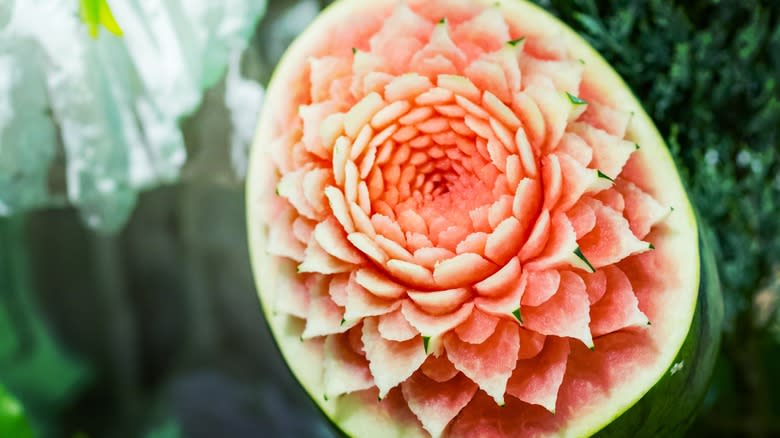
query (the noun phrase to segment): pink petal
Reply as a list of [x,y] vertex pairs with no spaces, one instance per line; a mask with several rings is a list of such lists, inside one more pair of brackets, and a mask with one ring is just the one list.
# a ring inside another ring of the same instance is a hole
[[584,68],[583,64],[575,60],[543,60],[526,55],[521,57],[521,66],[524,76],[524,82],[533,83],[534,77],[542,77],[551,80],[557,90],[571,93],[577,95],[579,90]]
[[294,208],[285,202],[285,206],[278,216],[273,219],[269,226],[268,239],[266,250],[272,255],[289,258],[298,262],[303,261],[305,253],[306,245],[296,238],[294,231],[294,222],[298,216]]
[[520,337],[520,350],[518,355],[518,359],[523,360],[532,358],[541,352],[547,336],[542,334],[537,333],[537,332],[520,327],[519,333]]
[[372,268],[364,268],[357,271],[355,278],[356,282],[370,292],[378,297],[386,299],[395,299],[401,297],[406,291],[406,287],[396,282]]
[[607,280],[606,275],[603,269],[599,269],[593,273],[583,273],[581,276],[586,284],[586,288],[589,298],[590,304],[592,305],[600,300],[606,292],[606,288]]
[[465,76],[469,78],[480,90],[490,91],[500,99],[506,102],[511,102],[511,96],[510,88],[503,70],[501,66],[494,62],[483,57],[472,62],[464,71]]
[[593,180],[593,170],[587,168],[568,155],[561,153],[557,155],[558,157],[563,178],[562,184],[563,188],[561,197],[559,201],[559,208],[564,211],[568,210],[587,192],[591,185]]
[[486,341],[494,332],[499,321],[499,318],[483,312],[476,308],[465,321],[455,328],[455,332],[461,341],[473,344],[480,344]]
[[619,191],[615,189],[605,190],[593,195],[593,198],[601,202],[605,205],[619,212],[623,212],[626,206],[624,197]]
[[401,311],[410,324],[418,330],[423,336],[430,337],[435,337],[447,332],[459,325],[468,318],[474,307],[473,303],[467,303],[455,311],[451,313],[443,315],[432,315],[425,312],[410,301],[404,301],[401,307]]
[[500,265],[506,263],[512,257],[517,254],[523,241],[525,231],[517,218],[513,217],[509,217],[501,222],[488,236],[485,247],[485,256],[492,261]]
[[320,58],[311,58],[309,62],[310,66],[310,84],[311,82],[310,95],[313,102],[318,102],[326,100],[330,97],[330,87],[333,79],[346,76],[351,72],[351,67],[350,62],[346,59],[333,56],[325,56]]
[[323,143],[319,128],[323,120],[330,115],[339,111],[339,105],[332,100],[308,105],[303,105],[299,107],[299,113],[300,117],[303,122],[303,142],[307,150],[312,153],[323,159],[329,159],[329,151]]
[[626,327],[643,326],[648,325],[648,320],[638,307],[639,303],[634,293],[631,283],[625,273],[615,266],[609,266],[604,268],[607,280],[605,296],[591,307],[591,330],[594,336],[599,336],[619,330]]
[[362,339],[366,356],[369,362],[370,371],[379,390],[379,397],[384,398],[390,390],[410,377],[422,364],[428,355],[424,352],[422,339],[418,337],[408,341],[400,342],[390,341],[382,338],[379,332],[376,319],[368,318],[363,321],[363,332]]
[[474,287],[479,294],[485,296],[498,296],[507,293],[517,286],[517,284],[520,280],[521,266],[517,257],[514,257],[500,269],[492,275],[474,285]]
[[621,138],[625,137],[626,132],[632,116],[631,112],[622,111],[589,99],[587,108],[579,120],[603,130],[616,137]]
[[[512,215],[512,211],[513,197],[508,195],[503,195],[490,206],[488,213],[488,219],[491,229],[495,229],[500,223]],[[490,178],[494,181],[496,179]]]
[[288,275],[279,275],[280,283],[278,286],[278,290],[275,296],[274,307],[275,311],[291,315],[300,318],[306,318],[308,311],[310,300],[310,293],[304,282],[304,279],[291,273]]
[[545,156],[542,160],[542,181],[544,189],[544,198],[543,209],[552,210],[556,205],[561,196],[563,185],[561,165],[556,154],[551,154]]
[[469,284],[486,277],[497,270],[497,266],[488,261],[478,254],[470,253],[463,253],[440,263],[434,269],[433,276],[434,280],[439,287],[446,288],[450,288],[457,287]]
[[447,249],[436,247],[427,247],[418,249],[414,253],[414,260],[420,265],[430,269],[434,268],[434,266],[444,260],[454,257],[455,253]]
[[318,217],[327,214],[328,201],[324,194],[324,190],[327,185],[331,183],[332,179],[332,172],[330,169],[316,168],[306,173],[303,178],[302,186],[304,195],[308,203],[316,213]]
[[556,293],[559,288],[560,282],[560,272],[553,269],[538,271],[525,271],[524,274],[528,277],[525,291],[522,300],[522,304],[526,306],[538,306],[545,302]]
[[298,271],[302,273],[311,272],[309,273],[333,274],[351,271],[355,265],[351,263],[343,261],[333,256],[323,249],[316,240],[312,240],[307,247],[304,254],[304,258],[298,267]]
[[625,208],[624,213],[630,225],[632,232],[640,239],[644,238],[650,232],[651,228],[666,218],[672,210],[662,205],[653,197],[634,184],[622,179],[618,179],[616,186],[617,190],[622,194],[625,202]]
[[445,382],[455,377],[459,372],[450,361],[445,354],[441,354],[438,356],[430,354],[419,370],[429,378],[437,382]]
[[420,420],[424,429],[429,432],[432,438],[437,438],[441,436],[449,423],[470,401],[477,389],[476,385],[466,377],[462,375],[446,382],[437,382],[428,378],[421,373],[416,373],[412,378],[404,382],[401,387],[404,398],[407,402],[410,409]]
[[596,218],[595,213],[588,202],[578,202],[566,212],[567,217],[571,223],[575,231],[576,239],[580,239],[594,228],[596,224]]
[[407,66],[412,55],[418,51],[424,44],[420,41],[428,37],[433,26],[430,22],[415,13],[404,2],[397,5],[392,15],[384,21],[382,29],[371,37],[370,42],[371,51],[380,54],[385,58],[386,64],[396,72],[403,66]]
[[558,392],[564,377],[569,353],[569,340],[564,338],[548,337],[541,353],[532,359],[519,360],[510,380],[507,385],[507,392],[513,396],[527,403],[539,405],[555,414],[555,408]]
[[342,307],[346,306],[347,300],[347,286],[349,282],[350,274],[346,273],[339,274],[330,276],[330,282],[328,288],[328,292],[333,302]]
[[[525,156],[529,158],[534,158],[531,154],[531,147],[536,151],[540,151],[544,145],[547,136],[544,117],[539,106],[527,91],[514,94],[511,106],[522,122],[523,126],[516,131],[516,143],[522,159]],[[529,167],[523,166],[530,177],[537,177],[533,161],[528,161]]]
[[309,339],[320,336],[342,333],[351,328],[355,324],[342,324],[344,312],[344,309],[340,307],[331,299],[329,295],[320,295],[311,297],[306,318],[306,324],[303,332],[301,336],[302,339]]
[[470,233],[468,228],[455,225],[447,227],[447,228],[438,234],[437,239],[438,246],[448,249],[453,255],[457,245]]
[[563,93],[553,88],[551,82],[549,86],[542,86],[535,84],[527,86],[524,90],[526,94],[532,98],[537,105],[544,119],[546,126],[546,138],[541,150],[548,151],[558,143],[562,137],[568,123],[568,117],[571,104]]
[[485,8],[481,13],[455,27],[453,31],[453,39],[467,54],[470,59],[474,59],[484,53],[494,51],[500,48],[502,44],[510,39],[509,30],[502,14],[497,8]]
[[492,335],[481,344],[472,344],[461,341],[454,333],[445,336],[444,344],[448,357],[456,368],[470,379],[476,383],[500,405],[504,405],[504,395],[507,382],[516,365],[519,346],[518,328],[516,323],[512,322],[501,321]]
[[635,144],[619,137],[614,136],[602,130],[583,123],[574,123],[571,130],[579,135],[590,145],[593,150],[593,160],[592,167],[598,169],[614,180],[620,173],[632,154],[637,149]]
[[530,259],[537,256],[544,248],[544,247],[547,242],[550,225],[550,214],[548,210],[543,210],[536,220],[531,229],[530,234],[518,253],[518,256],[521,262],[525,262]]
[[380,298],[370,293],[356,281],[354,273],[347,285],[347,301],[345,307],[344,319],[348,321],[356,320],[370,316],[382,315],[397,310],[400,304],[397,300],[389,300]]
[[352,232],[347,237],[350,243],[375,262],[381,265],[387,262],[388,256],[384,251],[375,241],[365,234],[357,232]]
[[592,346],[593,342],[589,327],[590,319],[589,311],[590,305],[584,282],[580,277],[570,271],[563,271],[559,288],[556,294],[540,306],[532,307],[522,307],[524,327],[542,334],[579,339],[587,346]]
[[368,364],[365,358],[354,352],[350,346],[349,335],[339,334],[326,337],[324,346],[323,381],[326,398],[333,398],[343,394],[369,389],[374,386],[374,381],[371,375]]
[[402,229],[408,232],[419,233],[425,235],[428,231],[427,226],[424,219],[414,210],[405,210],[398,215],[398,223]]
[[519,220],[522,232],[520,233],[523,237],[522,241],[525,241],[527,234],[531,232],[531,228],[539,215],[539,210],[542,204],[542,190],[539,181],[531,178],[523,178],[518,184],[512,206],[512,213]]
[[487,241],[489,234],[482,232],[475,232],[468,235],[464,240],[460,242],[456,248],[456,253],[459,254],[471,252],[472,253],[484,253]]
[[597,201],[592,201],[591,205],[596,215],[596,225],[593,230],[582,238],[579,242],[582,252],[593,267],[598,268],[616,263],[631,255],[650,250],[650,245],[638,239],[632,232],[628,221],[618,212]]
[[431,314],[436,315],[448,313],[453,311],[461,306],[471,295],[470,289],[465,288],[455,288],[455,289],[432,291],[409,291],[408,294],[411,300],[425,311]]
[[431,271],[417,264],[397,259],[392,259],[387,262],[385,267],[388,272],[402,282],[416,288],[425,289],[435,287],[433,276]]
[[419,335],[419,331],[410,324],[403,315],[400,309],[380,316],[379,318],[378,329],[383,338],[393,341],[407,341]]
[[428,42],[425,47],[414,55],[411,61],[412,70],[419,71],[420,69],[415,67],[423,66],[425,62],[435,58],[441,56],[448,60],[457,68],[465,63],[465,56],[461,51],[454,43],[450,37],[447,22],[436,24]]
[[583,166],[587,167],[592,160],[593,152],[589,145],[579,136],[573,133],[567,132],[563,136],[556,149],[556,153],[565,154],[571,157]]
[[570,264],[574,253],[578,246],[575,233],[573,227],[564,213],[558,212],[552,218],[548,241],[542,252],[535,258],[527,263],[525,267],[530,270],[540,270],[551,269],[564,266]]
[[402,245],[405,245],[405,239],[403,231],[398,223],[388,217],[381,214],[374,214],[371,218],[372,223],[376,232]]
[[519,321],[522,319],[520,313],[520,306],[526,287],[527,277],[521,275],[519,281],[512,286],[505,294],[495,297],[478,296],[475,300],[475,305],[481,310],[490,314],[497,316],[514,318]]
[[314,229],[313,236],[316,241],[327,253],[340,260],[348,263],[359,264],[364,260],[361,252],[352,245],[347,239],[346,233],[338,222],[335,217],[331,216],[324,221],[319,223]]

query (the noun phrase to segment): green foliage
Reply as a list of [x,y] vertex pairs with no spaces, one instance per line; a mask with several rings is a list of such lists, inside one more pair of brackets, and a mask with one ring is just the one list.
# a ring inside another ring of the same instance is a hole
[[82,20],[87,26],[90,34],[93,38],[97,38],[99,31],[99,26],[103,25],[108,31],[117,36],[121,36],[123,32],[114,18],[109,5],[106,0],[80,0],[80,8]]
[[170,418],[168,421],[156,428],[150,431],[146,434],[146,438],[179,438],[181,435],[180,427],[176,421]]
[[[616,68],[633,89],[666,138],[701,215],[717,235],[719,270],[726,300],[726,338],[710,404],[710,413],[697,429],[711,428],[713,432],[767,437],[778,432],[769,387],[772,381],[767,365],[776,361],[780,334],[776,327],[780,288],[766,287],[780,278],[780,141],[780,1],[696,0],[683,2],[670,0],[540,0],[542,4],[580,32]],[[759,322],[757,315],[776,315]],[[763,312],[755,312],[757,304]]]
[[0,436],[4,437],[27,438],[31,438],[33,435],[29,425],[24,415],[24,411],[21,404],[0,385]]
[[[29,270],[29,263],[24,233],[24,219],[20,217],[6,219],[0,218],[0,294],[0,382],[8,387],[24,404],[31,420],[41,431],[46,432],[48,428],[57,428],[56,417],[86,379],[86,369],[63,353],[43,321],[34,300],[34,286]],[[4,433],[0,423],[0,437],[17,436]],[[0,418],[4,399],[0,390]]]

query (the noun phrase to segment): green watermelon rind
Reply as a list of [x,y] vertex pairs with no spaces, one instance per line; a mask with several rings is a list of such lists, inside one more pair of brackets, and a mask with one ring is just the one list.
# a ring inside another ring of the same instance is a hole
[[676,437],[683,436],[692,423],[707,392],[720,345],[721,325],[723,319],[724,309],[720,282],[713,250],[713,239],[711,231],[699,222],[700,280],[698,292],[697,308],[686,338],[673,363],[659,381],[635,404],[610,422],[593,436],[601,438],[614,437],[627,438]]
[[[676,217],[688,225],[690,243],[699,242],[698,249],[689,244],[697,278],[691,278],[691,294],[690,308],[677,310],[681,314],[687,311],[691,321],[673,356],[674,360],[665,365],[666,372],[653,374],[659,378],[635,398],[620,402],[626,408],[605,418],[592,418],[574,428],[561,431],[562,436],[659,436],[673,436],[681,434],[689,425],[706,389],[719,345],[720,323],[723,311],[717,274],[707,232],[698,221],[670,152],[655,126],[625,82],[593,48],[567,25],[538,6],[523,0],[503,1],[500,6],[516,14],[525,13],[539,18],[538,25],[548,23],[574,44],[580,58],[593,66],[598,72],[600,85],[609,84],[609,92],[627,108],[633,110],[633,135],[650,147],[642,148],[642,153],[651,153],[653,159],[664,161],[667,168],[657,177],[682,195],[683,202],[674,204]],[[312,383],[312,372],[291,363],[291,358],[301,357],[305,350],[293,345],[280,345],[289,338],[288,328],[280,324],[269,303],[261,301],[267,323],[282,354],[290,365],[289,370],[309,395],[312,401],[341,436],[351,436],[344,430],[372,430],[385,436],[416,436],[408,424],[398,424],[395,431],[387,430],[389,424],[385,418],[379,428],[367,418],[351,424],[363,408],[356,398],[344,396],[336,405],[334,400],[324,400]],[[260,295],[267,296],[264,286],[273,286],[273,282],[263,278],[263,273],[275,272],[276,266],[262,265],[269,261],[261,258],[264,231],[251,220],[258,214],[253,191],[259,177],[252,164],[267,159],[256,146],[250,159],[247,195],[249,236],[253,270]],[[315,32],[310,28],[293,43],[280,62],[270,82],[290,74],[307,42]],[[315,22],[321,25],[329,20],[331,24],[350,8],[368,8],[361,0],[340,0],[330,5]],[[261,124],[255,143],[263,142],[265,133]],[[491,0],[474,0],[487,6],[496,3]],[[672,373],[676,363],[684,366]],[[261,115],[261,121],[268,123],[268,117]],[[263,112],[271,111],[267,106]]]

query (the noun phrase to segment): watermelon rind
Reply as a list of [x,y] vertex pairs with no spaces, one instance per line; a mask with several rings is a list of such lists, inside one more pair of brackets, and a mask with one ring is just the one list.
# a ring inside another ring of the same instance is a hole
[[[723,311],[721,294],[707,232],[699,223],[668,148],[651,120],[623,80],[590,45],[566,25],[539,7],[524,0],[505,0],[498,5],[507,17],[523,17],[523,23],[532,23],[532,33],[553,35],[564,39],[571,53],[586,64],[589,78],[622,109],[633,113],[628,135],[632,142],[643,145],[637,152],[644,162],[653,163],[653,177],[664,184],[664,190],[657,194],[660,201],[675,208],[664,226],[675,231],[667,244],[677,257],[680,270],[686,274],[672,295],[680,298],[667,309],[675,326],[659,349],[657,363],[641,372],[621,387],[613,389],[607,402],[574,418],[559,432],[559,436],[673,436],[681,434],[689,425],[706,389],[719,344],[719,329]],[[274,311],[271,305],[279,277],[296,273],[265,252],[267,231],[259,218],[264,218],[263,206],[256,200],[268,176],[258,172],[269,161],[264,145],[270,142],[273,102],[285,98],[288,89],[274,84],[290,78],[305,58],[306,49],[323,36],[323,30],[343,21],[354,11],[393,6],[398,0],[339,0],[330,5],[289,48],[271,79],[250,159],[247,192],[248,231],[252,266],[264,314],[280,350],[293,374],[328,420],[345,436],[398,437],[428,436],[414,419],[401,421],[391,415],[377,403],[366,403],[366,398],[356,393],[326,400],[321,379],[321,345],[300,341],[303,322]],[[494,6],[495,0],[473,0],[486,6]]]
[[707,392],[720,345],[721,327],[724,311],[721,287],[713,249],[714,241],[711,231],[707,227],[699,224],[700,280],[696,310],[693,321],[684,342],[672,364],[662,377],[639,401],[597,433],[596,437],[674,437],[683,436],[693,421]]

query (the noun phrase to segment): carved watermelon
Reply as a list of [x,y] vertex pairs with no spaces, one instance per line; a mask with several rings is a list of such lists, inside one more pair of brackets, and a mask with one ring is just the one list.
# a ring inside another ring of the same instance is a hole
[[713,263],[671,156],[653,124],[617,74],[581,38],[548,14],[525,1],[429,0],[344,0],[334,3],[289,48],[270,83],[252,154],[248,192],[248,218],[254,271],[267,321],[291,370],[327,417],[346,435],[358,437],[483,437],[612,435],[617,436],[671,436],[685,430],[704,391],[717,347],[722,308]]

